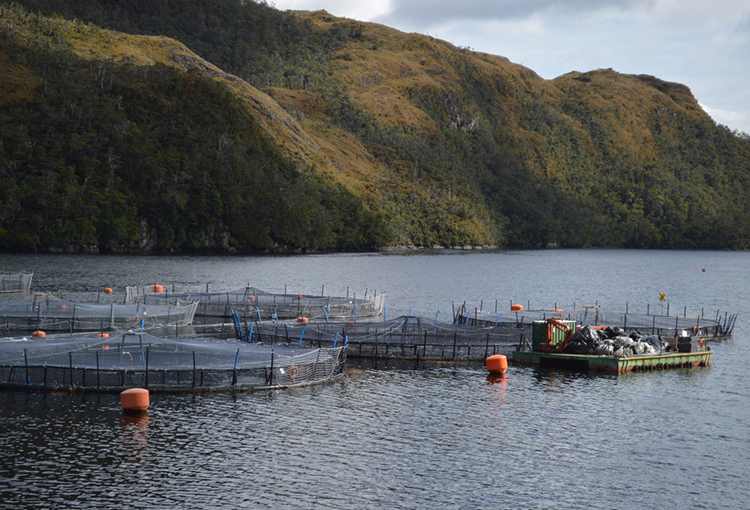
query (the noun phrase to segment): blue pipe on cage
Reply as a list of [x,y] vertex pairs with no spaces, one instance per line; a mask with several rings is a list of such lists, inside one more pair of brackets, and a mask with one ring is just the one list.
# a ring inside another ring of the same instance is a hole
[[326,319],[326,323],[329,323],[329,317],[327,309],[327,307],[323,307],[323,310],[325,314]]
[[496,320],[495,327],[497,327],[499,322],[500,316],[501,318],[502,313],[500,313],[497,318]]
[[262,321],[261,314],[259,310],[259,307],[256,307],[256,311],[258,316],[258,321],[260,325],[262,325]]
[[304,323],[301,334],[300,333],[299,346],[301,346],[302,340],[307,323]]
[[436,317],[435,316],[435,321],[437,322],[439,314],[439,312],[441,311],[437,310]]
[[336,333],[333,344],[333,348],[335,349],[337,344],[337,340],[339,335],[339,332],[336,332]]
[[279,323],[278,314],[276,309],[274,309],[274,317],[276,321],[277,326]]
[[248,342],[251,343],[252,343],[252,337],[253,333],[254,323],[251,323],[250,329],[248,337]]
[[145,319],[146,318],[142,319],[141,330],[140,332],[142,333],[144,331]]
[[357,320],[357,306],[355,303],[354,308],[354,321],[356,324]]

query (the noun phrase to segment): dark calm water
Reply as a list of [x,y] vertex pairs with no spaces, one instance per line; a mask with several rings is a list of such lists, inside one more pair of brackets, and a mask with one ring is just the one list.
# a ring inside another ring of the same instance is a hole
[[627,509],[662,508],[750,509],[750,355],[747,319],[750,315],[750,253],[599,250],[551,250],[515,252],[238,257],[175,257],[0,255],[0,272],[34,271],[34,290],[96,291],[109,286],[121,293],[126,285],[190,284],[228,291],[250,284],[265,290],[311,293],[342,294],[387,291],[388,317],[406,312],[449,319],[453,302],[480,301],[507,307],[511,301],[540,306],[599,303],[615,309],[659,309],[659,292],[665,292],[673,313],[740,313],[733,339],[711,345],[715,352],[710,368],[634,374],[617,377],[511,367],[504,379],[490,379],[482,365],[437,365],[422,369],[349,366],[349,377],[332,385],[256,394],[152,395],[148,414],[137,418],[121,414],[119,396],[0,392],[0,508],[296,508]]

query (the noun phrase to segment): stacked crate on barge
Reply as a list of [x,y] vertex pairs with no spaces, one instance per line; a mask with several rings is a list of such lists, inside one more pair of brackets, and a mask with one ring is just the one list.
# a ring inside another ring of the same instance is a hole
[[705,346],[705,338],[692,335],[688,332],[670,342],[657,335],[648,335],[644,336],[634,332],[628,335],[620,328],[585,326],[577,331],[575,321],[567,321],[551,318],[545,321],[534,321],[532,328],[532,344],[526,343],[511,355],[515,363],[538,365],[543,368],[558,368],[619,374],[634,371],[644,371],[706,366],[711,362],[712,351]]
[[248,320],[295,319],[302,316],[335,319],[365,318],[383,315],[385,300],[385,293],[375,293],[368,296],[367,290],[362,298],[355,295],[350,297],[316,296],[297,293],[292,294],[267,292],[251,286],[228,292],[197,292],[155,285],[146,287],[127,287],[126,302],[168,305],[189,302],[198,302],[196,316],[202,318],[205,322],[221,320],[229,322],[232,318],[232,309]]
[[344,347],[315,349],[281,346],[255,345],[235,340],[204,338],[163,338],[144,333],[119,332],[114,334],[87,335],[83,334],[0,340],[0,388],[30,390],[116,392],[136,387],[158,392],[234,391],[281,388],[317,384],[345,377],[346,352]]

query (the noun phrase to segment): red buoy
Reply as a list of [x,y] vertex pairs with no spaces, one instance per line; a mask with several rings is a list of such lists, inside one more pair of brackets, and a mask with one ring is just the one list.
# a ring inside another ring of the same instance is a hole
[[121,404],[124,411],[139,412],[146,411],[148,408],[150,403],[148,390],[141,388],[133,388],[122,391],[120,395],[121,399]]
[[488,370],[491,374],[502,375],[507,371],[508,365],[507,357],[504,355],[496,354],[486,358],[486,366]]
[[107,294],[111,294],[113,293],[113,289],[108,287],[104,289],[104,293]]

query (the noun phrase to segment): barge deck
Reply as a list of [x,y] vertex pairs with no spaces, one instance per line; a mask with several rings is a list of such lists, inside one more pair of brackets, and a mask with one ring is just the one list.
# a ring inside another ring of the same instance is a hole
[[652,355],[643,355],[619,358],[612,356],[570,354],[527,351],[516,351],[512,353],[512,361],[519,364],[538,365],[542,368],[557,368],[618,374],[629,372],[636,372],[683,368],[704,367],[709,365],[713,352],[709,350],[695,352],[676,352]]

